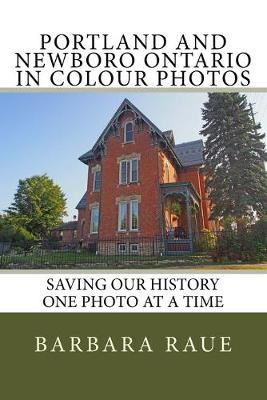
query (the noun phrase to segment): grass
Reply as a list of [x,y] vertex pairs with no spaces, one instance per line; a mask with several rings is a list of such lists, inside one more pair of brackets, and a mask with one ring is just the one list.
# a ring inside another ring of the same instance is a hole
[[212,270],[216,269],[225,270],[267,270],[267,261],[264,262],[255,264],[251,263],[245,264],[216,264],[208,266],[203,266],[203,269],[208,269],[206,270],[212,269]]
[[38,253],[34,252],[22,252],[18,254],[4,255],[0,256],[0,268],[5,269],[38,269],[43,268],[52,269],[67,269],[71,268],[84,269],[92,269],[97,268],[102,269],[106,268],[115,269],[153,269],[157,268],[166,269],[192,269],[215,270],[267,270],[267,262],[258,263],[240,263],[226,262],[214,263],[211,258],[207,254],[161,257],[154,256],[138,255],[97,255],[84,250],[77,251],[73,250],[61,251],[48,251],[44,250]]
[[[82,250],[78,251],[73,250],[61,251],[43,251],[38,254],[31,252],[22,252],[18,254],[4,255],[0,256],[0,267],[20,268],[20,266],[27,267],[32,267],[32,268],[40,266],[49,268],[51,266],[63,267],[66,266],[79,266],[85,265],[88,269],[88,266],[93,266],[101,264],[108,265],[110,264],[117,265],[121,262],[135,262],[140,260],[140,256],[136,255],[126,256],[128,255],[98,255],[94,253]],[[147,262],[156,262],[156,256],[142,256],[142,261]]]

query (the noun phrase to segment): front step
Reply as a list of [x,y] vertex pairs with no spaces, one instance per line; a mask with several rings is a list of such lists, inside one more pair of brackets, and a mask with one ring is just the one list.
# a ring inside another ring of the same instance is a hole
[[191,253],[190,241],[189,240],[183,241],[171,242],[167,242],[166,245],[166,253]]

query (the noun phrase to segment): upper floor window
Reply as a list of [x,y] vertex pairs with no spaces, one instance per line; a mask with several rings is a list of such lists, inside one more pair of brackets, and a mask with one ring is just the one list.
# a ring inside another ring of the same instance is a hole
[[128,178],[128,161],[124,160],[120,161],[119,181],[120,184],[127,184]]
[[125,124],[124,137],[124,141],[125,143],[132,142],[133,140],[133,122],[128,122]]
[[135,158],[134,159],[126,160],[121,160],[119,166],[120,164],[119,175],[119,183],[122,184],[133,183],[138,182],[138,160],[139,159]]
[[100,191],[101,183],[101,170],[96,170],[94,174],[94,185],[93,190],[94,192],[98,192]]
[[99,221],[99,206],[97,205],[95,206],[93,206],[91,210],[91,215],[90,232],[93,233],[98,233]]
[[130,161],[130,182],[138,182],[138,159],[133,159],[131,160]]

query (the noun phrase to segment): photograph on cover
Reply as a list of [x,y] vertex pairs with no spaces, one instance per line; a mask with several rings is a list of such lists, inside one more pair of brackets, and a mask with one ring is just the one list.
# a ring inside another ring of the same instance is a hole
[[148,268],[185,269],[267,269],[267,189],[265,137],[267,126],[267,93],[261,92],[238,93],[234,92],[144,93],[115,91],[107,93],[73,92],[0,93],[1,135],[0,157],[1,183],[0,208],[0,269],[68,268],[85,269],[144,269]]

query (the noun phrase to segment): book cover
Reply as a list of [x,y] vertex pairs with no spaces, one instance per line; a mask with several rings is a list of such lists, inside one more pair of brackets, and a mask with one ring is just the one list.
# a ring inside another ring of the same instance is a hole
[[1,26],[0,105],[0,362],[2,397],[6,399],[53,399],[94,398],[98,399],[167,398],[206,399],[223,398],[264,399],[265,390],[267,283],[267,193],[266,154],[267,106],[264,41],[266,34],[263,5],[258,1],[248,7],[227,1],[217,5],[208,0],[183,4],[171,1],[155,5],[138,1],[127,3],[117,0],[96,4],[80,0],[74,3],[49,0],[39,8],[32,0],[3,5]]

